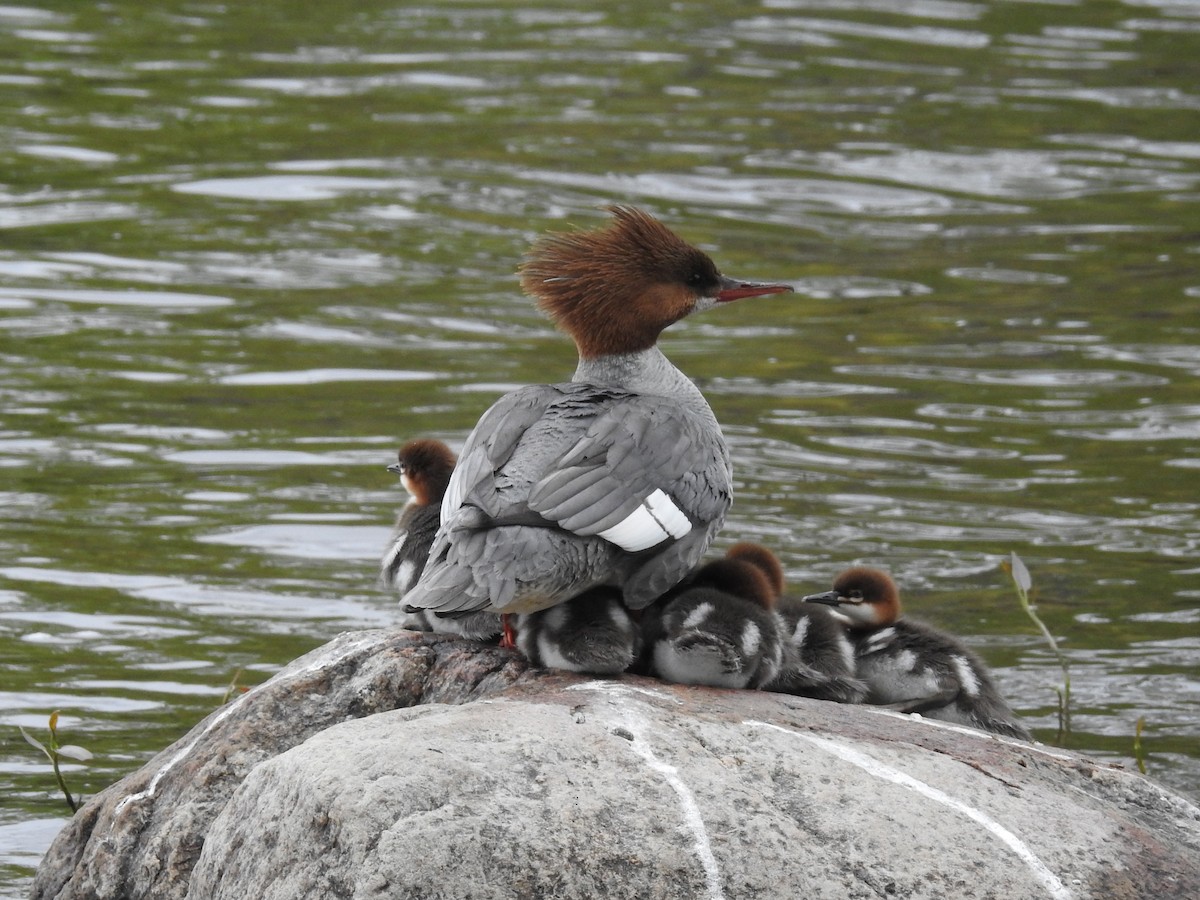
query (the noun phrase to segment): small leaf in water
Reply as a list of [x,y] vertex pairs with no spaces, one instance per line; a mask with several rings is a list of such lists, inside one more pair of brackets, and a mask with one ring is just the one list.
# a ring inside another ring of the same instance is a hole
[[52,759],[51,755],[47,748],[39,741],[26,732],[24,728],[18,725],[18,727],[25,740],[30,744],[44,753],[47,757]]
[[1011,556],[1011,574],[1019,589],[1027,593],[1032,588],[1032,581],[1028,569],[1016,553],[1012,551]]
[[64,757],[81,761],[91,760],[94,756],[91,752],[80,746],[76,745],[66,745],[58,748],[57,751],[58,755]]
[[52,735],[56,732],[60,711],[56,710],[49,715],[49,729]]

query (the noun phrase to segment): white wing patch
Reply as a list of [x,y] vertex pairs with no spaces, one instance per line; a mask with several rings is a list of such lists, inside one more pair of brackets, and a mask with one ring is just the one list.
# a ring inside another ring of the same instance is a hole
[[873,632],[861,646],[860,654],[866,654],[878,652],[887,647],[895,636],[896,632],[894,627],[889,627]]
[[972,697],[978,697],[981,685],[972,667],[966,658],[957,654],[950,657],[962,687],[966,694]]
[[400,564],[395,581],[395,588],[402,594],[410,590],[415,582],[415,563],[410,560],[405,560]]
[[672,537],[678,539],[689,533],[692,527],[691,522],[662,489],[657,489],[648,496],[644,502],[661,527]]
[[711,603],[706,601],[701,603],[688,614],[681,625],[681,629],[691,629],[695,628],[712,614],[714,608]]
[[843,635],[838,635],[837,642],[838,650],[842,657],[846,670],[852,673],[855,671],[855,660],[853,648],[848,639]]
[[679,538],[689,533],[693,524],[662,489],[655,489],[635,510],[614,526],[599,532],[599,536],[629,552],[638,552],[653,547],[669,538]]
[[797,647],[801,647],[805,642],[810,622],[808,615],[801,615],[797,622],[791,638],[793,644]]
[[407,537],[407,531],[403,531],[396,535],[392,543],[385,552],[380,565],[381,574],[385,579],[386,584],[386,575],[389,570],[394,564],[396,559],[403,550],[405,541]]
[[746,622],[742,637],[742,651],[745,656],[752,656],[757,653],[761,645],[762,637],[760,629],[752,622]]

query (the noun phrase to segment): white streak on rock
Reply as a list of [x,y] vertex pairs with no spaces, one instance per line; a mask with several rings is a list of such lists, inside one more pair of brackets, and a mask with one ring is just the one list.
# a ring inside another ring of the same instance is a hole
[[[721,885],[720,872],[699,807],[692,792],[680,776],[677,768],[659,759],[645,737],[647,722],[628,703],[620,702],[616,723],[632,735],[631,748],[654,771],[662,776],[678,797],[686,826],[696,839],[693,848],[704,867],[708,900],[726,900]],[[591,690],[619,701],[637,700],[630,693],[642,693],[658,699],[678,700],[662,692],[609,681],[591,681],[583,684],[570,686],[567,690]]]
[[284,670],[269,681],[245,693],[229,704],[191,741],[170,758],[155,774],[145,789],[124,797],[114,806],[113,815],[114,821],[129,804],[153,797],[160,781],[166,774],[187,757],[202,739],[237,710],[261,688],[281,677],[289,680],[330,667],[375,640],[374,632],[352,641],[341,653],[329,658],[322,658],[313,663],[293,671]]
[[1031,870],[1035,877],[1055,900],[1070,900],[1072,895],[1061,881],[1018,836],[982,811],[938,789],[872,757],[833,740],[799,732],[766,722],[747,720],[743,724],[779,731],[804,740],[833,755],[862,769],[872,776],[900,785],[957,811],[978,823],[1008,846]]
[[708,897],[712,900],[724,900],[725,896],[722,890],[720,872],[699,807],[693,793],[680,776],[677,768],[659,759],[644,734],[646,724],[643,718],[631,710],[626,710],[621,722],[633,736],[630,744],[633,751],[644,760],[650,769],[661,775],[678,797],[686,826],[694,838],[693,848],[704,869]]
[[634,693],[638,693],[677,705],[681,705],[682,701],[667,692],[630,684],[624,684],[614,681],[593,680],[583,683],[566,686],[565,691],[588,691],[615,696],[627,696]]

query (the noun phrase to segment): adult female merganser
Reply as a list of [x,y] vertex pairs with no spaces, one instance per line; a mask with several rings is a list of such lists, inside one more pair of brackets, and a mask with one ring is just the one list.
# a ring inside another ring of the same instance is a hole
[[766,576],[757,566],[744,560],[724,558],[706,564],[649,610],[643,622],[648,672],[670,682],[732,688],[762,688],[778,676],[783,659],[780,620],[773,610],[774,592]]
[[805,603],[801,598],[786,595],[783,565],[775,553],[763,545],[752,542],[740,542],[727,549],[727,557],[755,565],[764,573],[773,592],[775,609],[780,619],[784,648],[783,661],[778,675],[765,686],[766,690],[846,703],[861,703],[867,693],[867,686],[856,677],[854,650],[842,624],[831,611],[822,606]]
[[637,658],[640,648],[640,628],[632,620],[622,601],[621,591],[611,586],[599,586],[556,606],[536,613],[519,616],[516,625],[516,646],[532,665],[590,674],[619,674],[629,668]]
[[528,386],[504,396],[485,413],[467,440],[441,506],[441,523],[425,570],[405,601],[445,618],[487,609],[502,613],[530,613],[551,607],[602,584],[621,588],[627,607],[642,609],[678,582],[695,565],[722,524],[731,501],[731,466],[719,425],[700,391],[655,345],[665,327],[690,314],[741,298],[791,291],[788,285],[737,282],[721,275],[710,258],[638,208],[614,206],[611,226],[600,230],[548,236],[535,243],[520,271],[523,288],[576,344],[580,362],[570,383]]
[[915,713],[1029,741],[1033,739],[997,690],[983,662],[955,638],[928,625],[901,617],[900,594],[893,580],[883,571],[867,567],[853,567],[839,574],[831,591],[805,597],[805,601],[831,605],[847,624],[855,644],[857,674],[870,687],[867,702],[885,705],[900,712]]
[[[398,477],[410,497],[398,514],[388,546],[381,561],[380,580],[382,585],[395,591],[402,599],[417,581],[423,570],[439,524],[441,503],[456,462],[456,456],[444,442],[431,439],[417,439],[405,443],[398,452],[398,461],[386,468]],[[479,614],[456,620],[434,621],[423,609],[407,610],[401,624],[406,628],[425,631],[433,630],[459,634],[477,639],[488,639],[500,633],[499,618],[493,614]]]

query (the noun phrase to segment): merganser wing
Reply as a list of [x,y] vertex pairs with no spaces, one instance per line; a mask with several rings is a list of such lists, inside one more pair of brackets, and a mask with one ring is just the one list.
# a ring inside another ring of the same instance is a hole
[[467,440],[442,502],[440,527],[425,574],[406,598],[408,604],[447,613],[484,609],[526,612],[551,606],[599,583],[623,585],[628,605],[642,607],[679,581],[698,561],[722,522],[731,502],[731,473],[727,451],[718,431],[692,409],[669,400],[583,383],[523,387],[500,399],[483,417]]
[[712,445],[697,447],[703,437],[695,416],[671,404],[637,396],[616,398],[551,470],[534,484],[528,498],[529,506],[563,528],[581,536],[599,535],[630,552],[639,552],[671,538],[683,538],[695,524],[704,525],[728,509],[728,496],[712,490],[717,472],[709,471],[716,463],[725,468],[727,460],[714,456]]

